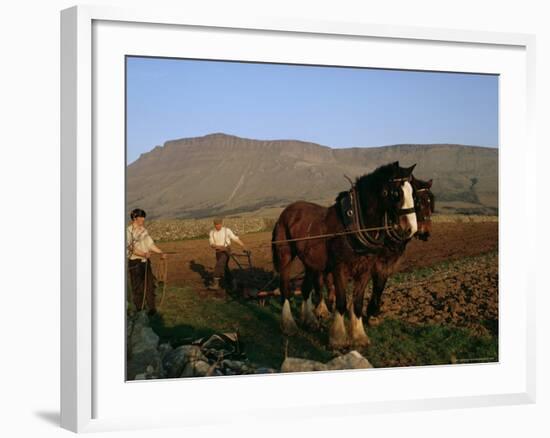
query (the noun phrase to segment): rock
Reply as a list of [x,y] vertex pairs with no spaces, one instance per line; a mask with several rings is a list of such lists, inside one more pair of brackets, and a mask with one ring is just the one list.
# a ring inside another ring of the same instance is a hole
[[373,368],[372,364],[364,357],[357,351],[353,350],[346,354],[335,358],[330,361],[325,365],[328,370],[355,369],[362,369]]
[[222,366],[230,368],[234,370],[241,370],[245,365],[245,363],[240,361],[227,360],[223,360],[222,362]]
[[153,350],[157,351],[158,341],[159,343],[159,338],[150,327],[134,327],[132,335],[130,339],[130,346],[132,354],[134,354],[145,351],[149,350]]
[[[132,381],[139,374],[160,375],[160,355],[157,349],[159,341],[159,337],[154,332],[148,325],[149,321],[145,312],[139,312],[133,321],[131,333],[129,331],[129,359],[127,365],[127,378]],[[144,371],[149,367],[153,368],[149,374]]]
[[182,373],[187,364],[198,360],[207,362],[207,360],[202,353],[200,347],[193,345],[183,345],[165,354],[162,366],[164,374],[167,378],[174,378],[182,376]]
[[200,340],[198,343],[204,355],[214,360],[216,360],[221,357],[225,358],[239,353],[240,347],[237,333],[224,333],[219,335],[215,334],[211,336],[205,341]]
[[176,376],[179,377],[194,377],[194,367],[192,362],[187,362],[189,363],[186,363],[182,372],[180,376]]
[[320,362],[315,361],[306,359],[295,358],[291,357],[287,357],[283,362],[281,366],[281,372],[301,372],[320,371],[324,371],[327,369],[326,365]]
[[362,369],[373,368],[372,364],[357,351],[354,350],[344,355],[339,356],[324,364],[320,362],[306,359],[287,357],[284,361],[281,367],[281,372],[298,372],[321,371],[333,370],[354,369]]
[[177,377],[203,377],[208,375],[211,367],[208,362],[201,360],[197,360],[195,361],[187,362],[183,370],[181,375]]
[[197,377],[201,377],[209,375],[208,374],[210,369],[210,365],[207,362],[200,360],[193,363],[194,367],[193,375]]

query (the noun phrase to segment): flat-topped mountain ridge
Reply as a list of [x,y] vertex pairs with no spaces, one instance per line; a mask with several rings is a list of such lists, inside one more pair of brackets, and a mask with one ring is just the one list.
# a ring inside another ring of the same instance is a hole
[[295,200],[305,200],[330,205],[340,191],[348,189],[349,185],[344,175],[354,178],[372,171],[379,166],[397,160],[403,167],[416,163],[415,176],[424,179],[433,178],[437,210],[442,213],[498,214],[498,149],[483,147],[447,144],[404,144],[376,147],[333,148],[299,140],[255,140],[218,133],[205,136],[166,141],[163,146],[157,146],[127,166],[127,211],[137,207],[144,209],[150,218],[195,218],[222,215],[262,214],[273,215]]

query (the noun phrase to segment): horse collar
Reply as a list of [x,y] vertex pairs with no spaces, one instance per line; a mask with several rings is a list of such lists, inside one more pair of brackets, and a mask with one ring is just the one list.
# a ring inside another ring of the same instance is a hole
[[384,244],[384,234],[377,232],[375,237],[371,235],[366,231],[362,231],[365,227],[360,201],[356,186],[352,185],[351,189],[344,195],[340,201],[340,208],[342,221],[346,231],[352,232],[348,236],[348,241],[355,252],[360,253],[371,252],[374,250],[379,250]]

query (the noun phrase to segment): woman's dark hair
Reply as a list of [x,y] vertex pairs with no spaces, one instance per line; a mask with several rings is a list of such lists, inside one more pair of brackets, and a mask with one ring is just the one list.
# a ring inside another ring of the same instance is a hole
[[133,220],[139,217],[141,217],[145,218],[146,216],[146,214],[144,210],[136,208],[137,209],[132,210],[131,214],[130,212],[130,216],[131,220]]

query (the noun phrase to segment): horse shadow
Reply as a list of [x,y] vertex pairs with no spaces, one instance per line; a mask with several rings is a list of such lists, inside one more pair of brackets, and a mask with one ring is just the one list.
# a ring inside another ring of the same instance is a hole
[[189,262],[189,266],[192,271],[198,273],[200,276],[202,280],[205,287],[206,287],[210,286],[213,282],[214,277],[212,272],[208,270],[207,270],[205,266],[196,262],[194,259]]

